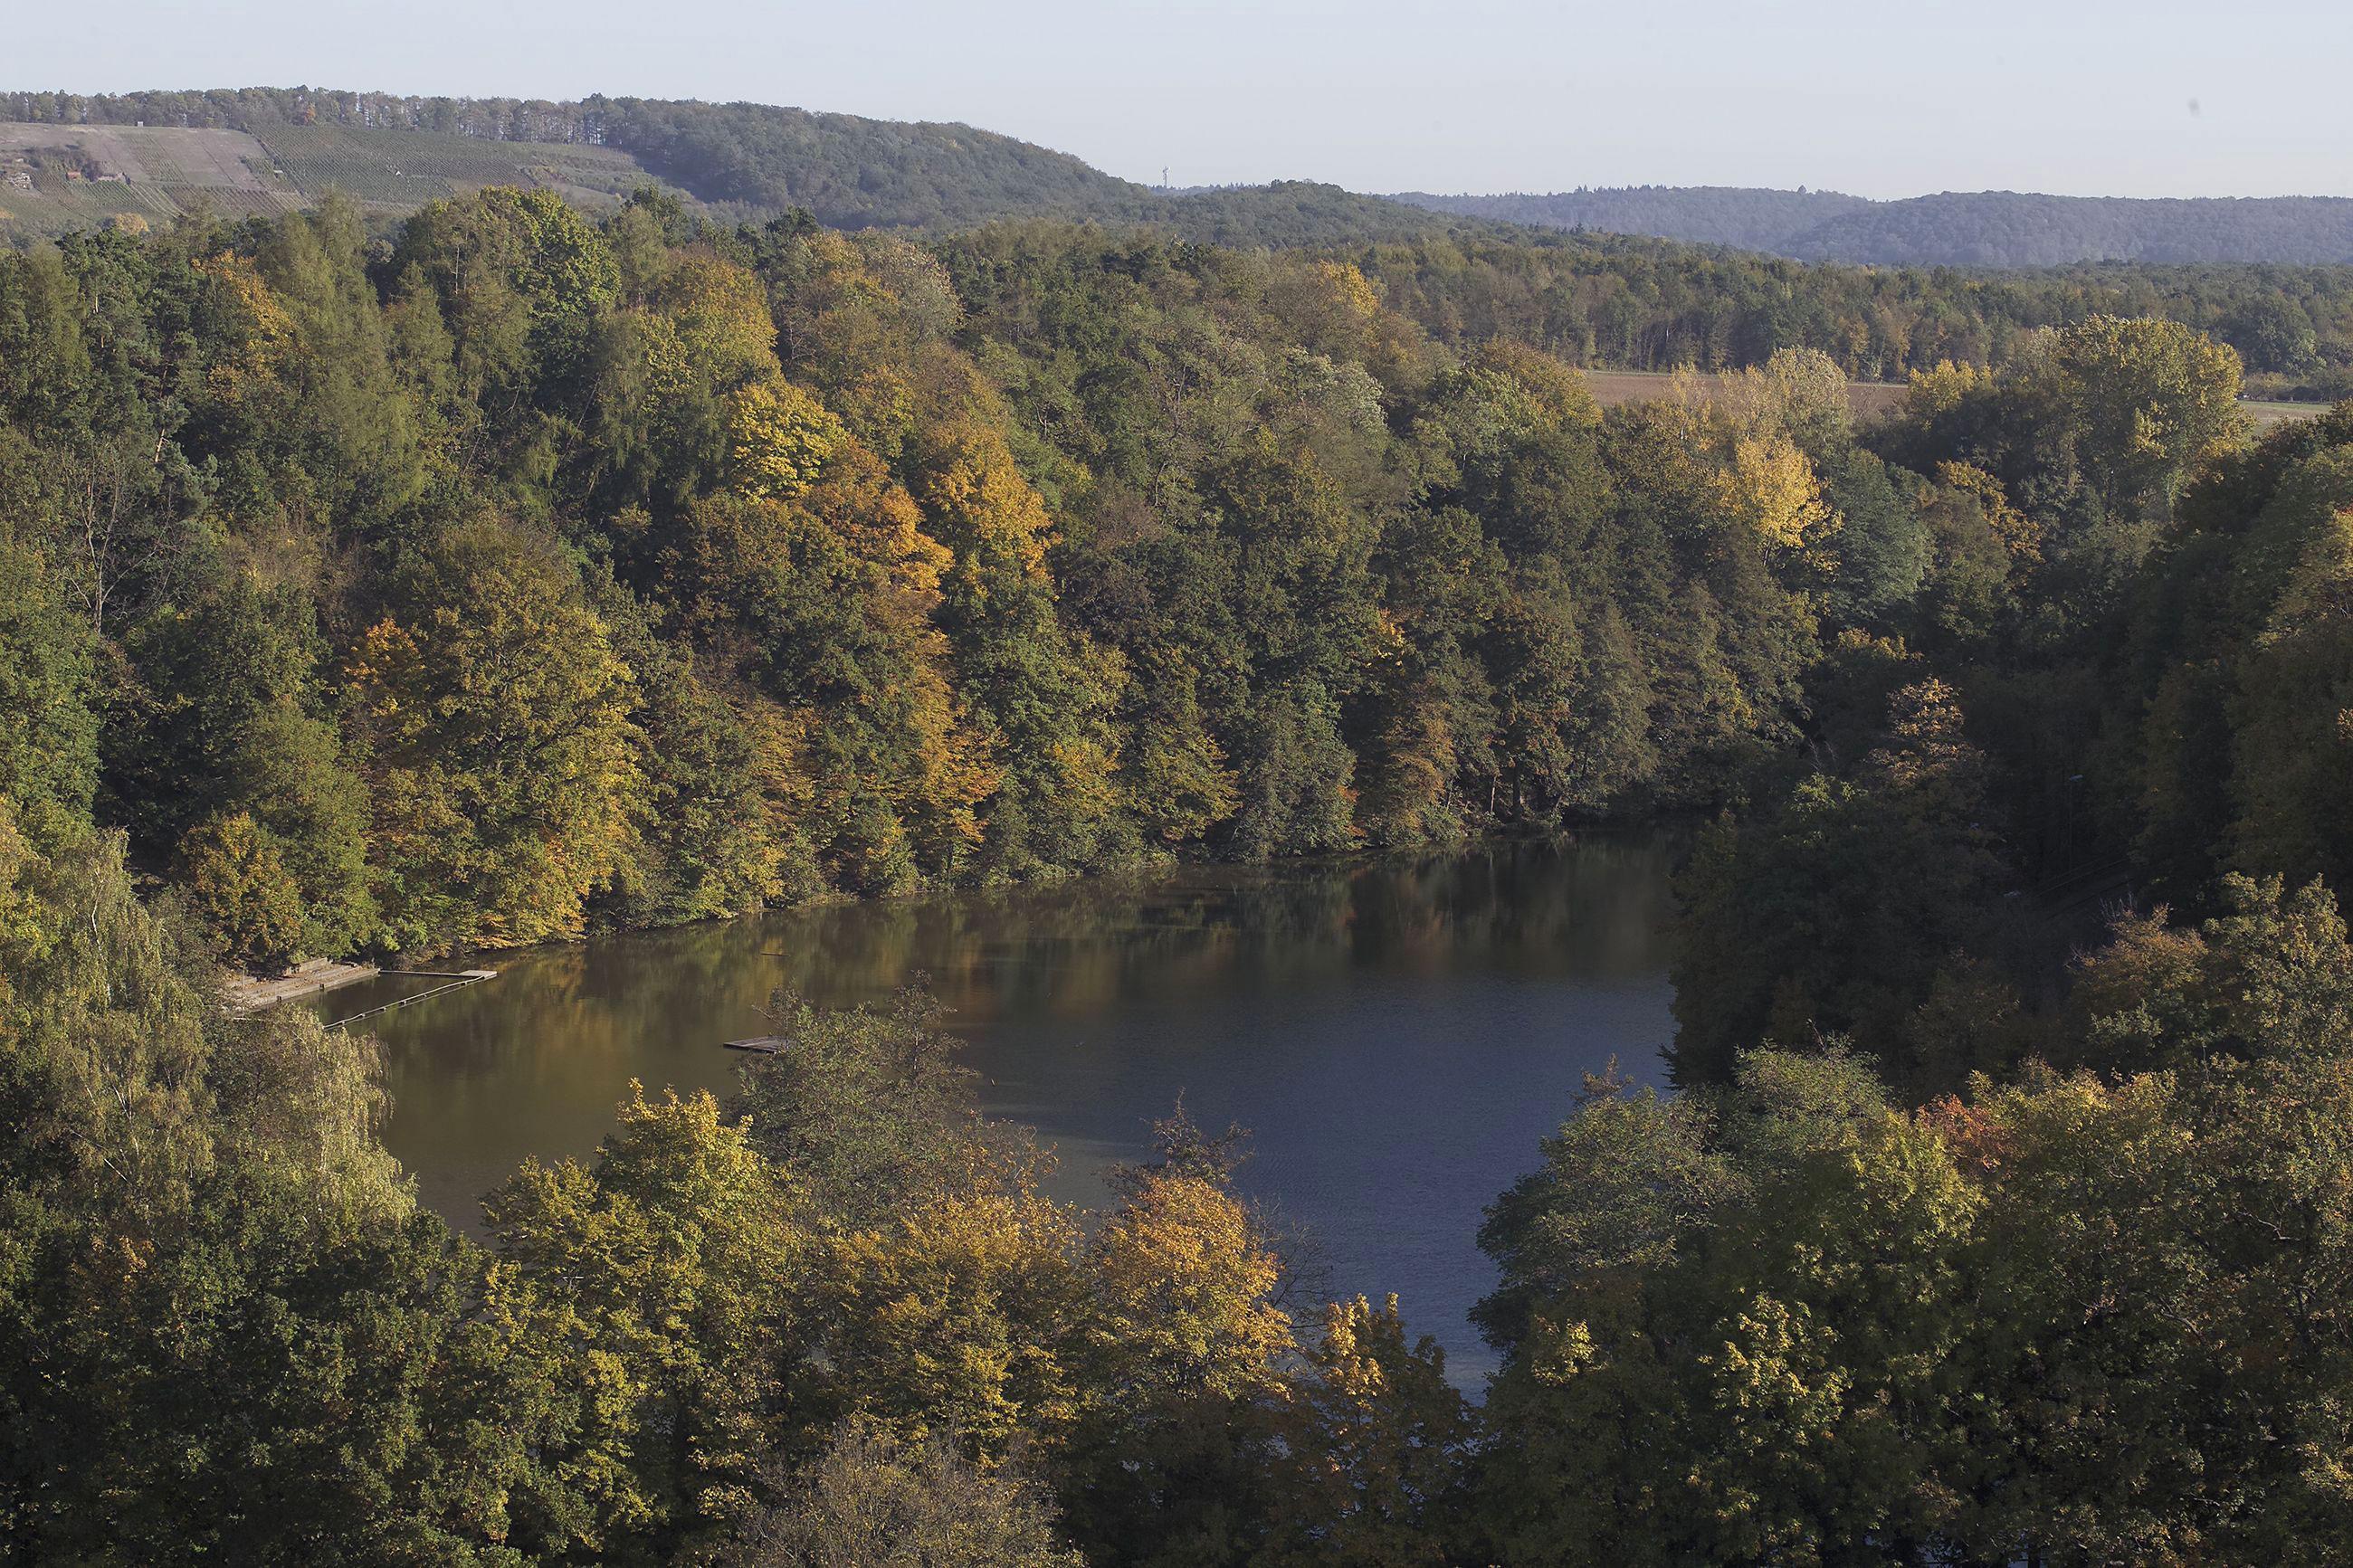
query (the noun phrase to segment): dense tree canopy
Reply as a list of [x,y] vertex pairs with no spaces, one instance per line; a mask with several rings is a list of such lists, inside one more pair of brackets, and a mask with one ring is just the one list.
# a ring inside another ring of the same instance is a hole
[[1858,445],[1828,360],[1784,353],[1747,377],[1606,418],[1560,361],[1509,338],[1453,349],[1384,303],[1389,288],[1350,263],[1059,228],[991,229],[931,247],[782,225],[719,232],[651,195],[594,225],[547,194],[495,189],[427,207],[375,247],[343,206],[266,225],[89,236],[0,265],[7,385],[12,674],[25,687],[5,755],[23,807],[125,827],[141,866],[191,879],[226,952],[243,961],[509,942],[746,910],[779,899],[1037,878],[1185,854],[1320,853],[1722,796],[1746,750],[1794,738],[1820,638],[1929,581],[1923,492]]
[[[721,231],[650,194],[595,223],[543,193],[491,189],[429,208],[381,245],[341,205],[267,222],[92,234],[0,266],[0,1556],[30,1563],[1287,1564],[2333,1563],[2352,1533],[2353,951],[2343,917],[2353,409],[2251,438],[2235,354],[2176,320],[2092,313],[1917,375],[1893,418],[1857,426],[1835,357],[1795,349],[1604,412],[1547,330],[1422,320],[1409,254],[1276,254],[1057,226],[991,228],[925,245],[790,221]],[[989,1119],[922,994],[840,1014],[775,998],[792,1050],[752,1059],[731,1100],[634,1087],[592,1159],[526,1163],[487,1195],[480,1243],[422,1211],[382,1145],[375,1047],[294,1011],[232,1012],[222,966],[534,941],[817,898],[1039,879],[1192,855],[1268,858],[1673,812],[1705,816],[1683,879],[1672,1093],[1595,1081],[1483,1229],[1501,1279],[1479,1315],[1502,1363],[1475,1411],[1389,1302],[1312,1303],[1282,1240],[1232,1180],[1240,1146],[1175,1118],[1091,1213],[1057,1201],[1036,1139]]]

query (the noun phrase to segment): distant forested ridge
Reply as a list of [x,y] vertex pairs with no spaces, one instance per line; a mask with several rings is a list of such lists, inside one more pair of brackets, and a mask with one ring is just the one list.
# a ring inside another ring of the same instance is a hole
[[[968,127],[901,123],[761,106],[595,98],[570,103],[256,89],[100,97],[0,93],[18,140],[71,141],[70,127],[111,129],[156,164],[133,180],[66,183],[57,168],[33,175],[37,190],[0,200],[0,233],[21,243],[106,222],[143,230],[193,211],[222,217],[287,210],[343,191],[380,230],[426,204],[499,184],[548,191],[600,217],[638,187],[659,187],[709,222],[761,224],[800,211],[829,228],[914,230],[935,237],[1003,219],[1082,221],[1208,246],[1314,249],[1378,279],[1388,305],[1450,344],[1504,335],[1589,366],[1659,371],[1757,366],[1784,348],[1818,350],[1859,380],[1894,381],[1947,361],[2000,364],[2028,334],[2101,314],[2168,317],[2234,346],[2268,395],[2326,399],[2353,389],[2353,268],[2138,262],[1982,271],[1925,266],[1801,265],[1767,253],[1795,247],[1795,225],[1862,220],[1891,209],[1822,192],[1586,192],[1522,214],[1482,205],[1517,198],[1446,198],[1470,216],[1303,181],[1167,194],[1103,175],[1071,157]],[[173,173],[166,132],[253,137],[243,171]],[[1673,215],[1694,194],[1716,218],[1686,223]],[[1677,236],[1666,240],[1602,232],[1613,224]],[[2188,204],[2207,215],[2263,204]],[[104,149],[66,150],[95,169]],[[1582,231],[1530,226],[1588,222]]]
[[1583,189],[1548,194],[1446,195],[1420,192],[1398,193],[1390,199],[1429,210],[1500,222],[1662,238],[1782,254],[1799,237],[1832,218],[1874,206],[1868,199],[1838,193],[1721,186],[1635,186]]
[[1805,260],[1895,266],[1957,266],[2017,268],[2113,261],[2185,265],[2234,263],[2332,265],[2353,263],[2353,198],[2307,197],[2155,199],[2064,196],[2006,192],[1946,193],[1883,203],[1836,193],[1724,187],[1630,187],[1491,195],[1399,193],[1398,202],[1469,217],[1742,247]]

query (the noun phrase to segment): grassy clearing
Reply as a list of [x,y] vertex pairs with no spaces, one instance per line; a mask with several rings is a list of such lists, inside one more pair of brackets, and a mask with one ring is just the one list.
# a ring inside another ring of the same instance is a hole
[[2240,405],[2259,430],[2268,429],[2279,424],[2318,416],[2327,412],[2330,405],[2326,404],[2257,400],[2242,400]]
[[[1605,407],[1665,398],[1672,377],[1667,374],[1613,371],[1586,371],[1585,377],[1597,400]],[[1887,416],[1899,405],[1907,388],[1902,384],[1850,382],[1847,387],[1850,405],[1857,420],[1867,421]],[[2260,432],[2290,421],[2316,417],[2328,412],[2328,404],[2244,399],[2238,405]],[[1704,385],[1712,385],[1718,378],[1703,374],[1700,379]]]
[[[1585,377],[1597,400],[1605,407],[1666,398],[1673,377],[1669,374],[1615,371],[1586,371]],[[1850,405],[1856,418],[1866,421],[1884,416],[1894,408],[1907,389],[1902,384],[1850,381],[1847,390]],[[1704,374],[1699,378],[1703,385],[1713,386],[1719,378]]]

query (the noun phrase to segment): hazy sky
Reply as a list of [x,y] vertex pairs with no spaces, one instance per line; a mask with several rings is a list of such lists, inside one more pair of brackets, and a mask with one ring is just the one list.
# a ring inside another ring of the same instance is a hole
[[807,5],[741,0],[115,0],[100,9],[16,0],[0,24],[0,87],[81,90],[298,84],[421,93],[575,97],[590,93],[746,100],[893,118],[965,121],[1065,150],[1127,177],[1187,184],[1307,176],[1365,190],[1538,190],[1623,184],[1812,185],[1881,196],[1991,188],[2122,195],[2353,195],[2353,0],[1697,0],[1543,5],[1471,0],[1441,7],[1377,0],[1079,2],[1075,0],[895,0]]

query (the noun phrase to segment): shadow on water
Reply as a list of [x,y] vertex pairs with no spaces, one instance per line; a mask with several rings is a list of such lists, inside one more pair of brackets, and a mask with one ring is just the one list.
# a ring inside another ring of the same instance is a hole
[[[1204,1126],[1240,1121],[1256,1134],[1242,1185],[1310,1232],[1338,1290],[1398,1293],[1410,1323],[1446,1344],[1458,1381],[1473,1382],[1492,1363],[1463,1315],[1493,1280],[1473,1237],[1485,1204],[1530,1165],[1583,1078],[1615,1056],[1634,1078],[1655,1080],[1671,1031],[1663,938],[1672,846],[1665,837],[1609,836],[1556,845],[1510,843],[1441,857],[1270,868],[1187,868],[1163,876],[812,910],[497,955],[500,978],[378,1016],[394,1108],[385,1136],[431,1205],[462,1225],[478,1224],[477,1199],[525,1156],[587,1155],[629,1082],[727,1092],[738,1060],[718,1042],[763,1031],[762,1005],[780,984],[832,1006],[874,999],[925,973],[987,1082],[989,1110],[1033,1124],[1060,1153],[1057,1196],[1098,1199],[1102,1167],[1141,1152],[1149,1125],[1180,1096]],[[332,1017],[375,1003],[358,986],[322,1004]]]

